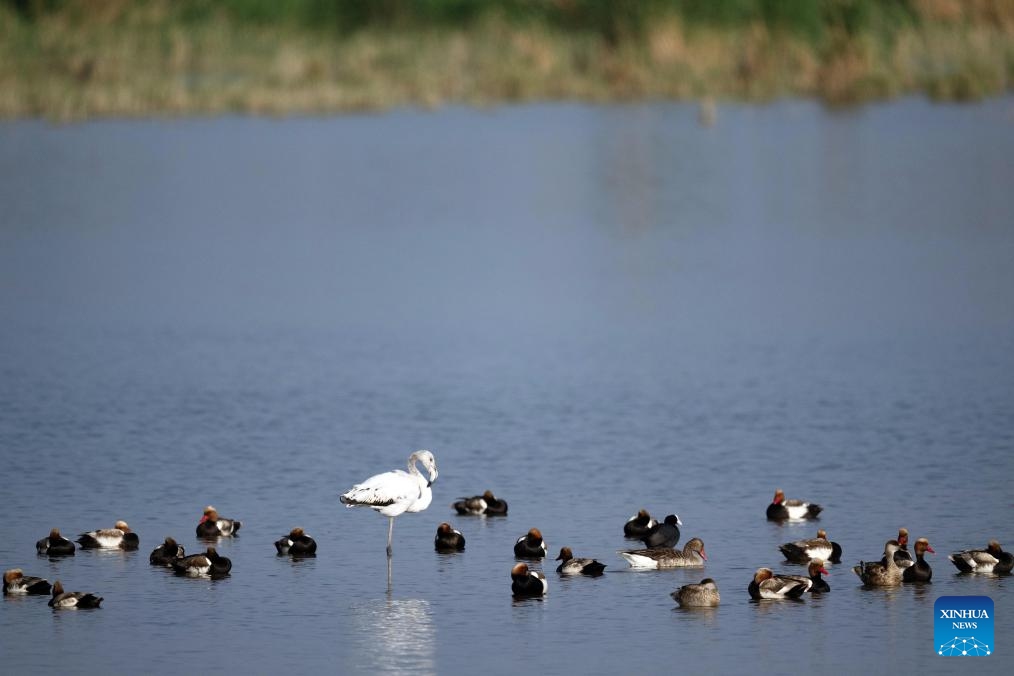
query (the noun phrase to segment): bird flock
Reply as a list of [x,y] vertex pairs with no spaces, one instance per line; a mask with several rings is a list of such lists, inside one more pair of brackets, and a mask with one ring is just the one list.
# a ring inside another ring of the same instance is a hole
[[[438,475],[434,456],[430,451],[417,451],[408,458],[409,473],[400,470],[374,475],[340,496],[346,506],[367,506],[390,518],[388,537],[388,583],[390,579],[391,542],[394,516],[407,512],[420,512],[432,502],[431,486]],[[822,576],[829,574],[826,565],[841,563],[843,552],[841,545],[828,539],[826,530],[819,528],[815,538],[786,543],[778,547],[787,562],[807,566],[807,575],[776,574],[770,567],[758,567],[746,590],[754,600],[798,599],[807,593],[827,593],[831,587]],[[702,538],[694,537],[678,548],[682,523],[677,514],[669,514],[659,523],[646,510],[641,509],[623,524],[624,537],[641,541],[645,547],[616,552],[634,569],[704,568],[708,559]],[[913,554],[908,551],[908,530],[901,528],[897,538],[887,541],[880,561],[861,561],[852,569],[866,587],[880,587],[931,582],[932,572],[924,554],[935,553],[926,538],[917,539]],[[534,526],[514,541],[515,563],[510,571],[512,594],[516,597],[542,597],[550,587],[545,573],[529,564],[547,557],[549,549],[541,531]],[[982,550],[964,550],[948,556],[960,572],[1009,574],[1014,564],[1014,554],[1004,551],[995,539]],[[778,488],[764,515],[770,521],[817,520],[823,509],[819,504],[797,499],[787,499],[783,490]],[[481,495],[460,498],[451,505],[459,516],[507,516],[507,502],[487,490]],[[716,581],[709,577],[697,584],[685,585],[670,593],[681,607],[717,606],[721,600]],[[592,558],[577,558],[566,545],[559,550],[557,574],[601,576],[607,566]],[[465,550],[465,536],[448,522],[439,524],[434,542],[436,551],[457,552]],[[422,463],[429,473],[428,481],[417,469],[416,462]]]
[[[419,450],[408,456],[408,471],[395,470],[371,476],[339,496],[340,502],[348,507],[368,507],[389,519],[387,546],[389,589],[391,582],[394,518],[404,513],[424,511],[432,502],[432,486],[438,475],[435,457],[429,450]],[[781,574],[768,567],[758,568],[746,588],[753,600],[799,599],[806,594],[829,592],[827,564],[841,564],[843,552],[841,545],[828,539],[826,529],[820,528],[814,538],[785,543],[778,547],[786,562],[807,566],[807,575]],[[683,523],[675,513],[658,522],[643,508],[622,524],[625,538],[640,540],[644,547],[616,552],[633,569],[704,568],[708,560],[703,541],[695,536],[678,548]],[[861,561],[851,569],[868,587],[890,587],[908,583],[929,583],[933,572],[924,555],[936,553],[926,538],[916,539],[911,553],[908,548],[909,532],[901,527],[896,539],[887,540],[880,560]],[[204,552],[188,555],[174,538],[168,537],[149,554],[150,565],[171,569],[175,574],[187,577],[220,579],[230,575],[233,563],[209,544]],[[516,597],[541,597],[549,591],[546,574],[534,564],[548,556],[549,548],[540,530],[534,526],[514,541],[515,563],[510,570],[512,594]],[[61,582],[25,575],[19,567],[3,573],[3,595],[50,595],[50,608],[100,608],[103,598],[92,592],[65,591]],[[1011,574],[1014,563],[1014,553],[1004,551],[997,540],[991,540],[985,548],[954,552],[947,557],[961,573]],[[138,550],[140,540],[125,521],[117,521],[113,528],[82,532],[76,541],[81,549]],[[818,519],[823,507],[811,502],[787,498],[779,488],[765,511],[768,521],[794,521]],[[669,595],[682,607],[713,607],[720,604],[719,584],[708,576],[699,583],[681,586]],[[459,498],[451,507],[461,516],[506,517],[508,503],[487,490],[481,495]],[[236,536],[243,525],[239,520],[223,518],[213,506],[206,507],[195,529],[198,537],[207,540]],[[595,559],[575,557],[569,546],[559,549],[557,574],[600,577],[607,567]],[[298,526],[274,543],[278,556],[315,557],[318,544]],[[56,559],[75,555],[76,545],[54,528],[36,543],[36,553]],[[439,552],[452,553],[465,551],[465,536],[446,521],[438,525],[433,547]]]
[[[214,545],[219,539],[235,536],[243,524],[238,520],[221,517],[214,507],[207,506],[195,529],[196,536],[207,544],[205,551],[187,556],[184,548],[172,537],[168,537],[151,551],[148,562],[153,566],[170,569],[177,575],[192,578],[222,579],[231,575],[232,560],[219,554]],[[74,557],[78,548],[85,550],[109,550],[136,551],[140,545],[139,536],[121,519],[112,528],[91,530],[80,534],[75,542],[63,536],[58,528],[53,528],[49,534],[36,542],[36,554],[55,560]],[[104,598],[93,592],[65,591],[60,579],[52,583],[40,577],[25,575],[21,568],[10,568],[3,573],[3,595],[51,596],[48,605],[54,609],[93,609],[100,608]],[[316,542],[298,526],[274,543],[278,555],[288,555],[294,558],[315,556]]]

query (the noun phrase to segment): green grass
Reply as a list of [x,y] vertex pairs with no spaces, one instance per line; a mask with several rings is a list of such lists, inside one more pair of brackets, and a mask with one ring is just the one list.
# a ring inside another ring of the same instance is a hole
[[129,0],[0,0],[0,116],[69,119],[89,116],[212,113],[231,111],[272,114],[323,113],[394,106],[565,99],[600,101],[646,98],[764,100],[784,96],[808,96],[840,105],[919,92],[939,99],[974,99],[1008,91],[1014,69],[1014,4],[1006,0]]

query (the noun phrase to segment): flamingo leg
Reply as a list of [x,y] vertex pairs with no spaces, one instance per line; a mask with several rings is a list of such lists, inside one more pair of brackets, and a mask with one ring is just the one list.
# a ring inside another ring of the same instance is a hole
[[393,533],[394,517],[389,517],[389,527],[387,547],[386,552],[389,559],[392,557],[392,543]]

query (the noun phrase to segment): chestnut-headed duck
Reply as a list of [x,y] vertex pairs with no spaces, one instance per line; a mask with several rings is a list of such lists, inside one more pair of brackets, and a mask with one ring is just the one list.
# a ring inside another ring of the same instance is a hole
[[819,505],[796,499],[786,499],[782,489],[777,489],[772,501],[768,506],[766,512],[767,519],[777,521],[807,519],[817,518],[823,507]]
[[542,558],[547,555],[548,549],[547,545],[543,539],[541,532],[536,528],[531,528],[526,535],[519,537],[514,546],[514,552],[516,557],[523,558]]
[[58,579],[52,586],[52,597],[48,603],[49,606],[55,609],[76,608],[98,608],[104,599],[91,593],[79,592],[65,592],[61,583]]
[[530,570],[526,563],[518,563],[511,570],[512,585],[511,586],[512,592],[515,597],[536,597],[545,595],[548,589],[548,584],[545,576],[542,572]]
[[575,558],[570,547],[562,547],[556,560],[563,562],[556,569],[558,573],[569,575],[577,575],[581,574],[591,576],[598,576],[602,574],[606,566],[594,559],[586,558]]
[[70,540],[62,536],[58,528],[53,528],[48,536],[37,541],[36,546],[38,554],[50,556],[61,556],[74,555],[76,550],[75,544]]
[[77,540],[83,549],[112,549],[135,550],[139,547],[139,539],[136,533],[133,533],[125,521],[116,521],[114,528],[108,529],[99,529],[82,533]]
[[203,515],[196,528],[196,533],[199,538],[214,538],[235,535],[241,527],[241,522],[237,520],[221,517],[215,508],[209,505],[203,510]]

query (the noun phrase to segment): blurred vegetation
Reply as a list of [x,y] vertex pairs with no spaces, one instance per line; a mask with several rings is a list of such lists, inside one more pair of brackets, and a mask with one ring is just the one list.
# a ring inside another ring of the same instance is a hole
[[82,117],[86,116],[203,113],[230,111],[283,114],[460,102],[480,105],[538,99],[609,100],[647,98],[763,100],[781,96],[814,96],[836,105],[919,92],[941,99],[964,100],[1007,92],[1014,69],[1014,0],[0,0],[0,116]]

